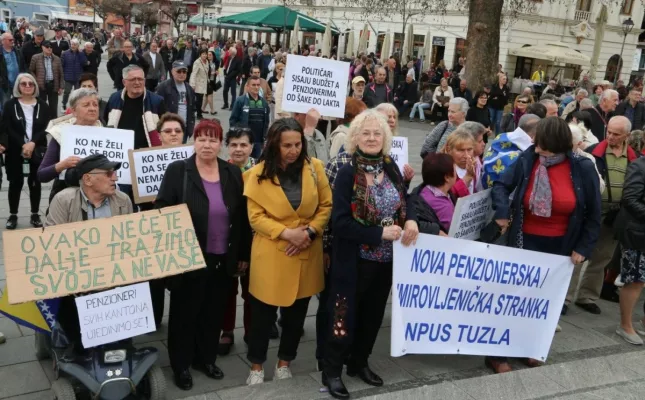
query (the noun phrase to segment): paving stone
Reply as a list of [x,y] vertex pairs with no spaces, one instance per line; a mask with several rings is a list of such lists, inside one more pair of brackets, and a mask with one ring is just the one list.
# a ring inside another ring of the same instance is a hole
[[393,362],[412,375],[419,378],[433,376],[453,372],[481,368],[484,364],[484,358],[479,356],[459,355],[408,355],[401,357],[391,358]]
[[458,381],[458,387],[466,392],[472,397],[478,400],[517,400],[530,399],[537,395],[544,396],[551,396],[558,393],[564,392],[565,388],[547,377],[540,372],[537,367],[533,369],[521,370],[502,374],[490,375]]
[[41,391],[12,397],[10,397],[3,400],[49,400],[53,399],[53,393],[49,390],[45,390]]
[[8,318],[2,318],[0,321],[0,332],[2,332],[7,339],[11,339],[16,338],[23,336],[19,329],[17,324]]
[[619,358],[613,357],[601,357],[552,365],[547,365],[539,368],[539,374],[545,376],[568,390],[584,388],[642,378],[643,377],[627,367]]
[[560,321],[562,331],[555,334],[550,351],[551,354],[559,353],[563,353],[580,350],[596,348],[614,345],[620,343],[611,336],[605,335],[595,330],[589,329],[584,329],[572,324],[567,321]]
[[32,329],[24,326],[20,326],[20,324],[18,327],[20,330],[22,334],[22,336],[33,336],[35,333],[36,332]]
[[[0,398],[15,396],[33,392],[37,392],[49,389],[50,385],[48,380],[38,362],[27,362],[8,366],[0,367]],[[3,346],[0,346],[0,363],[4,360],[1,353]]]
[[611,363],[617,363],[628,368],[643,377],[645,377],[645,363],[642,362],[645,358],[645,351],[639,351],[635,352],[621,354],[616,354],[608,357]]
[[[8,339],[4,345],[0,345],[0,367],[36,360],[34,344],[34,339],[31,335],[27,337],[20,337],[12,339]],[[0,382],[4,382],[1,379]]]
[[359,397],[363,400],[401,400],[424,399],[455,399],[464,400],[477,399],[472,397],[458,387],[458,383],[450,382],[442,382],[437,384],[422,386],[396,392],[389,392],[371,396]]
[[[600,315],[593,315],[585,311],[574,304],[569,305],[569,309],[567,315],[561,317],[561,321],[563,321],[583,329],[594,329],[613,326],[615,328],[618,323],[620,314],[619,311],[618,303],[614,303],[603,300],[599,300],[595,303],[600,307],[602,311]],[[642,310],[642,307],[634,309]]]
[[315,380],[308,376],[294,376],[293,378],[279,381],[270,381],[265,375],[265,383],[251,386],[245,386],[219,391],[217,393],[222,400],[262,400],[313,399],[330,397],[329,395],[320,393],[318,384]]

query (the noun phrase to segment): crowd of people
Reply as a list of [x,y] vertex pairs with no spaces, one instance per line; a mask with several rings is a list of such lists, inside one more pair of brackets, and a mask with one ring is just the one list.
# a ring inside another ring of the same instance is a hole
[[[320,296],[316,319],[316,356],[323,383],[334,398],[350,398],[341,371],[376,387],[385,383],[368,365],[392,286],[393,242],[400,240],[406,247],[415,243],[419,233],[448,236],[457,199],[490,188],[495,217],[482,241],[570,257],[575,267],[562,314],[573,304],[593,314],[601,314],[597,299],[620,302],[621,320],[616,332],[629,343],[643,345],[645,318],[634,327],[631,315],[645,282],[645,258],[642,254],[645,212],[644,107],[638,85],[626,90],[625,100],[607,83],[594,86],[585,77],[572,95],[558,98],[547,91],[539,100],[530,88],[512,99],[505,73],[499,73],[496,81],[472,93],[463,76],[465,60],[459,59],[457,76],[445,77],[443,61],[430,73],[420,71],[414,59],[401,68],[395,55],[382,67],[376,57],[362,54],[352,62],[344,119],[324,119],[314,108],[307,113],[291,113],[281,109],[286,53],[240,41],[210,42],[187,36],[179,46],[172,40],[133,43],[117,28],[105,43],[109,57],[106,67],[116,90],[106,103],[98,97],[97,69],[102,57],[93,42],[66,41],[62,29],[56,28],[55,38],[45,41],[41,30],[19,48],[12,33],[3,33],[0,60],[0,84],[4,97],[0,141],[9,187],[10,216],[5,228],[17,229],[20,194],[26,177],[30,192],[31,226],[40,227],[125,214],[186,203],[208,268],[149,283],[157,327],[162,321],[166,289],[170,290],[168,348],[175,384],[186,391],[194,386],[190,366],[217,380],[225,375],[215,362],[232,350],[237,291],[242,290],[244,334],[250,368],[247,385],[262,384],[270,339],[281,338],[273,380],[292,378],[290,364],[296,357],[310,298]],[[194,156],[169,164],[155,202],[134,205],[131,185],[116,185],[119,164],[99,155],[61,158],[61,133],[69,125],[119,128],[134,131],[134,149],[179,145],[193,138]],[[415,172],[408,164],[401,171],[389,155],[393,136],[399,135],[399,116],[424,120],[428,110],[434,123],[421,148],[421,184],[409,188]],[[74,296],[63,297],[57,319],[77,352],[83,351]],[[216,114],[212,96],[223,87],[223,108],[231,109],[227,133],[217,119],[204,119],[204,113]],[[41,183],[54,181],[45,222],[39,217]],[[507,358],[490,356],[484,363],[498,374],[512,370]],[[531,358],[522,360],[532,368],[543,364]],[[226,146],[229,160],[218,157]],[[56,104],[62,94],[62,111]]]

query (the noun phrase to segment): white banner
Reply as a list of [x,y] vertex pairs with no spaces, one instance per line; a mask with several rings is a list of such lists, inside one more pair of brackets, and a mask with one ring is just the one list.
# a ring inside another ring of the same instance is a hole
[[131,171],[133,186],[134,199],[137,204],[154,200],[156,197],[167,167],[171,163],[178,160],[183,160],[192,156],[194,152],[194,145],[183,145],[185,146],[163,147],[159,147],[129,151],[129,160],[132,167]]
[[343,118],[345,114],[345,103],[348,89],[349,63],[316,57],[307,57],[289,54],[287,60],[287,64],[284,77],[284,87],[282,103],[283,110],[290,112],[307,113],[311,108],[315,108],[322,116]]
[[467,240],[475,240],[479,239],[481,230],[484,228],[490,219],[492,211],[491,188],[465,197],[459,198],[456,204],[448,235],[455,238]]
[[[62,131],[60,158],[61,161],[70,156],[76,156],[83,158],[93,154],[104,154],[110,161],[121,162],[122,166],[117,172],[118,179],[117,183],[122,184],[131,184],[131,178],[129,168],[128,151],[134,148],[134,132],[129,130],[123,130],[119,129],[70,125]],[[61,176],[61,180],[64,176],[64,170]]]
[[392,140],[392,145],[390,155],[395,162],[398,166],[403,175],[403,169],[405,164],[408,164],[408,137],[395,136]]
[[543,362],[547,358],[573,270],[570,258],[566,257],[439,236],[420,234],[415,246],[405,247],[399,242],[394,243],[394,262],[392,304],[391,355],[396,357],[408,354],[462,354],[534,358]]
[[152,306],[149,285],[148,281],[104,291],[85,296],[75,298],[78,313],[82,337],[82,343],[85,348],[89,348],[133,337],[155,331],[156,329]]

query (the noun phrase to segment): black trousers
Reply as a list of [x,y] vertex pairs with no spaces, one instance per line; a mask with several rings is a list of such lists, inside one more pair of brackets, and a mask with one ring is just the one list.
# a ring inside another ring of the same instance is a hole
[[70,344],[74,344],[74,349],[79,353],[83,351],[80,328],[79,318],[74,296],[71,295],[60,298],[59,309],[56,318],[57,322],[63,330]]
[[230,289],[232,285],[232,278],[227,275],[225,264],[226,257],[205,253],[206,268],[182,274],[170,278],[171,291],[168,340],[168,347],[170,362],[173,372],[178,373],[189,368],[191,364],[214,363],[217,357],[218,339],[221,333],[221,328]]
[[159,82],[159,79],[146,79],[145,82],[146,89],[152,92],[155,92]]
[[236,98],[236,87],[237,83],[235,79],[224,79],[223,97],[224,107],[228,107],[229,103],[228,98],[228,92],[232,93],[231,94],[231,101],[230,106],[232,107],[235,102]]
[[[9,190],[8,195],[10,214],[18,214],[18,210],[20,202],[20,197],[22,189],[24,185],[24,177],[21,172],[22,168],[22,158],[13,158],[7,161],[12,163],[11,168],[7,172],[9,183]],[[27,178],[31,207],[31,213],[34,214],[38,213],[41,199],[41,184],[37,177],[37,170],[39,165],[31,161],[29,175]]]
[[58,117],[58,94],[55,90],[53,81],[45,82],[45,86],[44,90],[41,90],[39,98],[42,100],[47,102],[48,104],[49,115],[52,120]]
[[329,273],[325,273],[325,287],[319,295],[319,302],[316,317],[316,360],[323,360],[328,337],[329,328],[330,324],[329,319]]
[[[330,377],[337,377],[341,375],[344,361],[349,358],[349,362],[358,368],[366,366],[381,326],[392,283],[392,262],[384,263],[359,259],[357,266],[358,275],[355,296],[355,310],[350,310],[354,317],[354,331],[349,333],[349,338],[340,342],[330,335],[328,339],[324,355],[325,373]],[[332,329],[333,320],[330,315],[328,329]]]
[[201,118],[202,116],[202,107],[204,98],[204,94],[196,93],[195,92],[196,100],[196,113],[198,118]]
[[[247,359],[254,364],[262,364],[266,361],[271,327],[276,320],[276,314],[278,307],[264,303],[251,295],[250,298],[252,316],[251,321],[250,337],[248,345]],[[298,348],[308,308],[310,297],[298,299],[290,307],[280,307],[281,313],[282,332],[278,354],[278,360],[291,361],[296,358]]]

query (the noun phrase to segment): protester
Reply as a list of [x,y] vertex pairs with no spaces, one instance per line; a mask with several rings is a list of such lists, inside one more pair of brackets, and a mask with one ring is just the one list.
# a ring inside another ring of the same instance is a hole
[[469,107],[467,101],[462,98],[455,98],[450,101],[448,108],[448,121],[444,121],[438,124],[426,137],[422,146],[421,153],[421,157],[424,158],[429,153],[437,152],[442,150],[450,134],[460,125],[465,121],[465,117]]
[[420,233],[444,236],[448,234],[454,212],[454,204],[450,194],[457,178],[455,171],[453,158],[450,154],[438,153],[430,153],[424,159],[422,165],[422,172],[423,182],[412,191],[411,195],[413,199],[412,203],[415,208]]
[[31,58],[37,54],[42,53],[42,49],[41,46],[44,41],[44,36],[45,32],[43,27],[39,27],[34,31],[34,35],[33,39],[25,42],[21,49],[24,57],[24,63],[26,66],[30,66]]
[[[433,96],[433,104],[431,110],[432,115],[434,116],[440,113],[444,121],[446,114],[449,114],[448,108],[450,103],[454,97],[453,90],[448,84],[445,78],[440,80],[440,84],[435,90]],[[433,124],[437,120],[433,118]]]
[[494,132],[498,134],[503,133],[501,129],[501,122],[503,115],[504,108],[508,102],[510,91],[509,87],[507,85],[507,78],[505,74],[498,74],[498,79],[497,83],[493,85],[489,94],[488,105],[491,117],[491,121],[494,127]]
[[351,97],[364,103],[365,105],[365,100],[364,96],[365,90],[365,82],[364,78],[359,76],[352,79],[351,86]]
[[243,95],[246,83],[251,74],[251,68],[258,65],[257,49],[253,47],[248,47],[247,53],[244,58],[242,65],[241,74],[241,80],[239,96]]
[[[368,360],[381,325],[392,280],[392,242],[402,237],[404,246],[416,242],[418,231],[414,208],[408,206],[408,195],[399,169],[389,156],[392,134],[384,117],[377,112],[368,110],[362,113],[352,122],[346,144],[346,151],[352,155],[352,164],[341,168],[335,181],[333,218],[334,236],[332,259],[330,298],[333,302],[334,315],[329,324],[331,331],[325,351],[323,383],[334,398],[348,398],[349,394],[341,379],[343,363],[348,362],[348,375],[357,376],[369,385],[382,386],[383,380],[368,367]],[[344,360],[349,353],[350,359]]]
[[608,89],[603,91],[598,100],[598,105],[589,111],[592,121],[591,131],[600,143],[606,138],[606,134],[609,122],[615,114],[614,112],[618,104],[618,93],[614,90]]
[[[594,251],[600,229],[600,194],[598,176],[592,162],[586,158],[573,156],[571,133],[565,121],[556,117],[550,117],[538,122],[535,137],[535,145],[520,154],[517,160],[502,177],[493,184],[492,203],[495,214],[494,218],[502,233],[509,231],[509,246],[570,257],[573,264],[579,267]],[[486,365],[497,373],[510,371],[511,367],[505,357],[486,357]],[[530,367],[536,367],[543,363],[529,357],[523,361]],[[510,194],[516,192],[511,201]]]
[[269,46],[265,44],[262,48],[262,53],[258,56],[256,65],[260,68],[260,77],[263,79],[267,79],[268,75],[271,70],[270,65],[275,59],[280,58],[279,57],[277,52],[274,60],[271,56]]
[[78,89],[80,76],[83,72],[83,68],[87,63],[87,59],[85,53],[79,50],[79,41],[74,38],[71,42],[71,48],[63,52],[61,58],[64,75],[65,85],[62,103],[63,109],[66,108],[69,95],[73,89]]
[[198,49],[195,48],[195,45],[190,37],[186,37],[185,42],[185,46],[180,49],[177,54],[176,60],[182,61],[187,66],[188,70],[188,76],[192,76],[192,67],[194,63],[199,57],[198,53]]
[[431,108],[434,93],[427,84],[423,84],[422,95],[419,101],[414,104],[410,113],[409,118],[409,122],[414,122],[414,117],[418,109],[419,118],[419,122],[425,122],[425,114],[424,110]]
[[290,363],[295,357],[311,296],[322,291],[324,285],[322,262],[322,234],[331,214],[331,193],[322,162],[307,157],[307,143],[302,127],[294,119],[282,119],[274,122],[267,136],[267,144],[259,164],[245,172],[245,195],[248,199],[249,219],[255,233],[252,250],[249,291],[251,295],[251,329],[247,358],[251,363],[251,370],[247,382],[248,386],[263,383],[266,357],[270,332],[275,321],[277,308],[281,306],[282,333],[278,359],[274,372],[274,380],[292,378]]
[[108,59],[112,59],[113,56],[118,52],[123,50],[125,43],[126,39],[122,35],[122,30],[118,28],[112,29],[112,37],[107,41],[108,53]]
[[485,91],[481,90],[475,93],[475,104],[468,109],[466,116],[466,121],[477,122],[481,124],[486,128],[487,132],[487,139],[491,140],[494,138],[491,126],[490,114],[487,106],[488,96]]
[[419,98],[417,87],[417,83],[414,79],[413,74],[407,74],[404,82],[397,89],[394,98],[394,103],[398,110],[400,114],[405,114],[416,103]]
[[617,239],[620,245],[620,264],[621,280],[624,285],[620,291],[620,323],[615,333],[629,343],[635,345],[644,345],[643,339],[638,334],[645,334],[645,318],[639,319],[635,330],[633,323],[633,311],[642,291],[645,281],[645,263],[642,253],[645,249],[645,245],[642,239],[645,234],[644,227],[642,222],[645,218],[645,158],[641,157],[632,162],[627,168],[621,203],[621,209],[615,225]]
[[47,127],[46,132],[51,138],[42,161],[37,171],[37,180],[43,183],[54,181],[50,193],[49,202],[50,204],[55,195],[64,189],[68,186],[64,179],[60,179],[60,173],[76,166],[80,159],[78,156],[69,156],[63,160],[60,159],[60,155],[62,135],[64,128],[71,125],[102,127],[101,122],[99,120],[99,102],[98,93],[94,90],[82,88],[72,92],[69,100],[72,114],[53,120]]
[[604,90],[602,85],[598,84],[593,86],[592,93],[589,97],[592,101],[594,106],[595,108],[598,104],[601,96]]
[[320,119],[320,114],[316,109],[312,108],[306,114],[302,113],[294,113],[294,118],[299,123],[303,130],[307,144],[307,154],[309,158],[315,158],[323,162],[323,166],[329,161],[329,150],[325,137],[316,127]]
[[393,103],[394,95],[392,88],[386,83],[386,75],[385,68],[380,67],[376,69],[374,82],[367,84],[365,91],[365,98],[364,100],[368,108],[373,108],[383,103]]
[[168,350],[175,383],[181,390],[190,390],[194,384],[188,367],[195,367],[213,379],[222,379],[225,375],[216,364],[218,342],[214,338],[219,337],[232,275],[245,271],[248,267],[250,243],[250,231],[247,218],[246,201],[243,196],[243,182],[240,169],[218,157],[221,147],[223,133],[219,122],[204,120],[195,127],[195,154],[186,160],[176,161],[168,165],[155,202],[156,209],[185,203],[190,211],[192,221],[207,267],[170,278],[171,295],[168,336]]
[[0,86],[2,98],[0,100],[0,104],[4,104],[5,101],[11,98],[14,85],[19,73],[27,71],[21,51],[14,47],[14,38],[10,33],[6,32],[0,36],[2,40],[2,50],[0,53]]
[[621,115],[626,117],[632,125],[632,129],[642,130],[645,125],[645,105],[640,102],[641,96],[641,89],[633,88],[629,92],[628,99],[622,102],[616,107],[614,115]]
[[[117,190],[116,183],[118,177],[116,173],[121,167],[121,162],[110,162],[104,154],[94,154],[79,160],[72,172],[77,179],[78,186],[67,188],[56,195],[51,202],[45,222],[45,227],[49,227],[88,220],[92,220],[130,214],[133,212],[132,204],[125,194]],[[67,339],[78,355],[82,354],[84,348],[82,344],[80,323],[74,295],[69,295],[61,298],[56,320],[63,330]]]
[[164,67],[168,74],[171,75],[172,65],[177,60],[177,56],[178,50],[174,46],[173,39],[168,39],[164,42],[165,44],[159,52],[164,62]]
[[514,131],[517,126],[518,126],[520,118],[524,115],[528,106],[531,102],[531,97],[523,95],[518,95],[515,100],[513,108],[511,113],[505,115],[502,119],[500,125],[501,129],[501,133]]
[[465,130],[459,128],[450,134],[442,152],[448,154],[453,158],[455,171],[457,177],[455,183],[452,187],[450,193],[452,198],[456,199],[467,196],[476,192],[476,183],[478,178],[474,154],[475,142],[471,133]]
[[221,109],[228,109],[228,93],[230,90],[231,96],[231,104],[235,104],[237,79],[240,74],[242,66],[242,61],[237,56],[237,50],[233,47],[229,49],[228,64],[225,65],[224,70],[224,89],[223,91],[224,105]]
[[197,119],[203,119],[202,109],[204,97],[207,93],[207,91],[210,73],[210,64],[208,61],[208,51],[204,49],[199,49],[199,57],[193,64],[192,73],[189,80],[190,85],[195,92],[196,100],[196,105]]
[[[98,79],[96,75],[89,73],[83,73],[79,79],[80,88],[84,88],[92,90],[98,92]],[[100,97],[98,101],[99,107],[99,119],[102,125],[105,125],[105,121],[103,118],[104,113],[107,106],[107,102]],[[67,111],[66,109],[66,114],[70,114],[72,111],[69,107]]]
[[159,133],[162,146],[178,146],[182,144],[182,140],[185,132],[185,121],[177,114],[167,112],[162,115],[157,124],[157,129]]
[[123,70],[130,65],[136,65],[140,67],[146,75],[149,68],[147,61],[133,52],[133,45],[131,41],[125,40],[122,46],[123,50],[115,53],[107,62],[106,67],[109,74],[114,83],[114,87],[119,91],[123,90],[124,86],[122,76],[123,78]]
[[218,73],[219,65],[217,61],[213,51],[208,51],[207,56],[208,61],[209,65],[209,77],[207,87],[206,97],[202,103],[202,114],[207,113],[206,108],[209,107],[211,116],[217,114],[215,108],[213,95],[216,90],[216,85]]
[[347,97],[345,105],[345,117],[341,120],[338,126],[330,135],[328,139],[329,157],[330,159],[336,157],[342,150],[344,146],[351,122],[362,112],[367,109],[366,105],[361,101],[351,97]]
[[65,81],[64,80],[62,64],[60,58],[53,54],[50,42],[43,42],[42,46],[43,52],[33,56],[29,67],[29,71],[36,79],[40,93],[39,99],[48,104],[48,114],[51,119],[57,118],[58,112],[58,96],[62,94]]
[[195,107],[196,99],[194,91],[190,85],[186,84],[187,72],[188,70],[183,61],[179,60],[172,63],[171,78],[160,83],[157,88],[156,94],[162,97],[168,112],[177,114],[186,122],[186,128],[184,132],[183,143],[187,142],[188,138],[192,137],[195,123]]
[[248,89],[246,93],[235,100],[229,120],[230,127],[249,127],[253,133],[253,147],[252,156],[257,159],[261,154],[270,124],[270,109],[267,101],[259,95],[261,84],[260,78],[256,76],[250,77],[247,85]]
[[84,73],[91,73],[98,76],[98,68],[100,64],[101,60],[101,54],[94,50],[94,45],[90,42],[85,42],[83,50],[83,53],[86,59],[86,61],[82,68]]
[[460,97],[466,99],[470,105],[472,102],[473,98],[471,90],[467,87],[467,83],[466,79],[460,79],[459,85],[457,89],[458,90],[453,91],[454,95],[454,97]]
[[162,57],[158,51],[158,44],[153,41],[150,45],[150,50],[144,53],[143,57],[149,65],[149,68],[146,77],[145,85],[147,90],[154,92],[161,79],[165,79],[166,76],[165,63]]
[[588,97],[588,91],[582,88],[576,89],[574,100],[567,104],[562,113],[561,117],[566,120],[567,116],[572,113],[580,110],[581,106],[581,101]]
[[[588,147],[585,151],[595,156],[597,169],[605,181],[607,188],[602,194],[601,224],[598,241],[589,257],[589,262],[581,279],[581,266],[575,266],[562,313],[567,314],[568,306],[574,299],[577,283],[581,282],[575,302],[577,306],[593,314],[600,314],[601,310],[596,303],[599,297],[618,300],[613,283],[618,271],[618,261],[613,258],[617,243],[614,237],[613,227],[619,211],[625,180],[625,173],[629,164],[635,160],[638,156],[626,143],[631,130],[631,125],[628,119],[622,116],[614,116],[609,121],[607,129],[607,138],[599,143]],[[606,279],[605,269],[612,271],[613,278]]]

